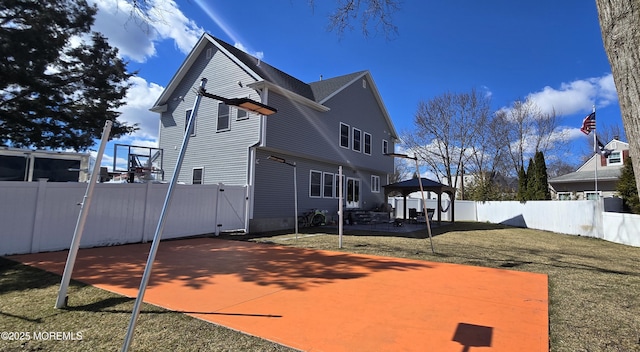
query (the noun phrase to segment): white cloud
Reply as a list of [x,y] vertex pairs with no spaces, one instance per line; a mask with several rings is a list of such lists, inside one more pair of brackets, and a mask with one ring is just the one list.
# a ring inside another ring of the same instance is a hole
[[107,38],[111,46],[118,48],[121,55],[137,62],[145,62],[147,58],[156,55],[156,43],[168,39],[173,40],[177,48],[184,53],[188,53],[193,47],[204,30],[186,17],[173,0],[149,0],[149,7],[145,14],[148,19],[143,19],[141,15],[134,10],[129,2],[124,0],[89,0],[98,6],[98,10],[93,30],[100,32]]
[[250,54],[260,60],[262,60],[264,57],[264,52],[260,51],[254,52],[250,52],[250,51],[246,46],[239,42],[236,42],[234,45],[236,48]]
[[540,91],[529,94],[526,98],[533,101],[543,113],[550,113],[554,111],[558,116],[569,115],[591,111],[593,105],[600,107],[604,107],[617,102],[617,95],[612,74],[608,74],[603,76],[577,80],[567,83],[562,83],[558,89],[547,86]]
[[118,120],[132,124],[137,123],[140,129],[133,134],[120,139],[132,140],[135,139],[155,142],[157,140],[159,125],[159,115],[149,110],[162,92],[164,88],[154,83],[148,83],[144,78],[138,77],[132,77],[129,81],[131,85],[128,91],[125,99],[127,103],[120,108],[121,115]]

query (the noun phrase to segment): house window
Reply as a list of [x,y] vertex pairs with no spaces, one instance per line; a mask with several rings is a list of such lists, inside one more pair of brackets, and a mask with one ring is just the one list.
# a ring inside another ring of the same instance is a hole
[[217,129],[216,127],[216,132],[226,131],[230,129],[229,112],[229,106],[223,103],[219,103],[218,106]]
[[571,192],[558,192],[557,196],[558,200],[572,200],[572,196]]
[[346,124],[342,123],[340,123],[340,146],[345,148],[349,148],[350,130],[350,126]]
[[621,152],[619,151],[614,151],[616,152],[612,152],[607,158],[607,165],[618,165],[622,164]]
[[354,151],[361,152],[362,148],[362,144],[361,135],[362,134],[361,130],[354,128],[353,129],[353,143],[352,143]]
[[194,168],[192,172],[192,184],[202,184],[203,182],[203,168],[201,167],[199,168]]
[[364,153],[368,155],[371,155],[371,134],[365,132],[364,135]]
[[585,191],[584,194],[585,199],[588,200],[598,200],[598,197],[600,193],[600,191],[597,192],[593,191]]
[[[186,132],[189,122],[190,114],[191,116],[192,109],[188,109],[190,110],[186,110],[185,123],[185,132]],[[190,136],[194,136],[195,134],[196,122],[195,117],[194,115],[194,120],[191,126],[190,131]]]
[[323,185],[324,185],[323,192],[323,197],[326,198],[333,198],[334,196],[333,191],[334,193],[334,175],[331,173],[324,173],[323,176],[324,176]]
[[372,175],[371,178],[371,192],[375,193],[379,193],[380,191],[380,177],[375,175]]
[[239,120],[244,120],[249,118],[248,113],[246,110],[240,109],[236,109],[237,113],[236,114],[236,119]]
[[388,141],[386,140],[382,140],[382,153],[384,154],[388,154]]
[[318,171],[313,171],[313,169],[310,173],[310,189],[309,193],[310,197],[321,197],[322,181],[322,173]]

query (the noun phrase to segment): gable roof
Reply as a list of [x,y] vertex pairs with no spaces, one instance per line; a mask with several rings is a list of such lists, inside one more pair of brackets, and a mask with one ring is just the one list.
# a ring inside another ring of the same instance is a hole
[[[608,150],[615,151],[620,151],[629,150],[629,144],[625,142],[618,140],[614,138],[606,144],[604,148]],[[599,153],[595,153],[577,169],[576,172],[585,171],[594,172],[588,168],[595,163],[599,163],[599,158],[600,160],[601,154]],[[604,168],[622,168],[622,164],[616,165],[611,166],[611,165],[604,166]]]
[[322,104],[354,82],[363,77],[368,76],[375,98],[388,124],[392,138],[399,139],[398,135],[372,78],[369,71],[361,71],[311,83],[308,84],[239,49],[234,46],[208,34],[204,33],[194,47],[150,110],[157,112],[164,111],[167,101],[198,57],[210,42],[214,45],[255,79],[256,83],[247,85],[256,89],[264,86],[273,88],[293,99],[304,102],[322,111],[330,110]]

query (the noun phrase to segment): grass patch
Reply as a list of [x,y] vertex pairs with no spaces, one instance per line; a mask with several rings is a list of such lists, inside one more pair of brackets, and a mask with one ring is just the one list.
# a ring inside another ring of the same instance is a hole
[[[273,233],[260,236],[226,236],[230,238],[291,246],[488,267],[548,274],[549,280],[550,350],[555,351],[640,351],[640,248],[621,245],[596,239],[480,223],[459,223],[434,229],[434,243],[436,254],[432,254],[425,231],[409,233],[385,233],[345,230],[342,249],[338,249],[338,236],[318,229],[304,231],[296,241],[292,233]],[[133,306],[133,300],[73,281],[68,294],[73,298],[68,309],[53,309],[60,281],[60,276],[0,258],[0,331],[20,331],[27,332],[50,331],[82,332],[82,341],[0,341],[0,351],[116,351],[121,348]],[[142,308],[132,348],[137,351],[294,351],[283,346],[177,313],[146,304]]]

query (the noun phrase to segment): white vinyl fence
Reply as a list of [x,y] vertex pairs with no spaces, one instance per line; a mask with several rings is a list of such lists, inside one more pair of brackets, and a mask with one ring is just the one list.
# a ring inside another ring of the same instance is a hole
[[640,215],[609,212],[604,211],[603,200],[583,200],[581,201],[530,201],[522,203],[516,201],[502,202],[477,202],[477,217],[475,221],[506,224],[514,226],[530,228],[566,234],[594,237],[622,244],[640,247]]
[[[598,238],[613,242],[640,247],[640,215],[620,213],[604,211],[605,200],[557,201],[530,201],[526,202],[506,201],[481,202],[456,200],[454,205],[455,221],[473,221],[494,223],[542,230],[565,234],[585,236]],[[390,203],[396,210],[396,217],[402,218],[404,203],[401,197],[390,198]],[[448,210],[442,213],[442,221],[451,221],[451,208],[448,200],[442,200],[442,208]],[[407,209],[412,208],[421,209],[421,198],[407,198]],[[436,208],[438,200],[432,199],[426,199],[426,208]]]
[[[36,182],[0,182],[0,255],[30,253],[68,249],[71,243],[80,208],[86,189],[87,183],[57,183],[40,181]],[[81,242],[81,247],[92,247],[152,241],[169,184],[118,184],[100,183],[95,187],[90,209]],[[178,238],[206,234],[217,234],[221,231],[246,230],[247,186],[205,185],[176,185],[164,228],[162,239]]]

